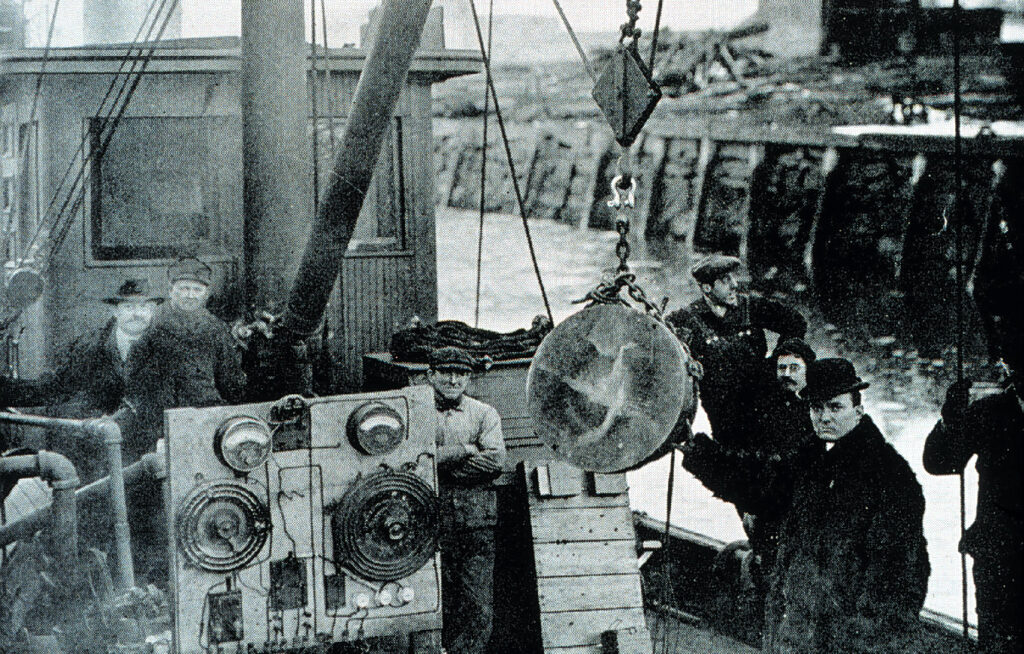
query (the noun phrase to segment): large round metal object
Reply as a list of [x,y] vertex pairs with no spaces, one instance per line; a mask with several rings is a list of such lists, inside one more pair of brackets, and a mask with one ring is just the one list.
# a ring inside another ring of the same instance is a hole
[[177,514],[176,525],[179,547],[187,559],[200,569],[212,572],[226,572],[244,567],[256,557],[268,538],[271,528],[270,514],[264,502],[251,490],[242,483],[223,481],[196,487],[183,501]]
[[347,493],[334,511],[332,525],[335,559],[347,567],[357,576],[374,581],[392,581],[406,577],[418,570],[429,561],[437,549],[438,531],[438,500],[432,489],[413,473],[385,470],[369,476]]
[[674,335],[662,323],[638,311],[622,305],[593,305],[573,315],[560,324],[544,339],[531,364],[527,384],[529,410],[536,435],[559,457],[585,470],[603,472],[623,471],[644,460],[666,441],[684,405],[690,402],[693,388],[687,369],[688,357]]
[[13,272],[7,282],[5,293],[5,300],[9,307],[16,310],[23,310],[36,301],[41,295],[44,289],[43,277],[36,271],[29,268],[20,268]]

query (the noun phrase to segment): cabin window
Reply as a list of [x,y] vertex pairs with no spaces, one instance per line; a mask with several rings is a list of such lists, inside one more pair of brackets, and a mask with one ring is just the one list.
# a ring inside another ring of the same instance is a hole
[[[397,116],[393,120],[393,129],[387,132],[376,168],[348,248],[349,253],[395,252],[407,249],[407,194],[408,178],[405,163],[402,118]],[[316,128],[319,168],[319,190],[321,197],[329,185],[334,159],[338,153],[346,119],[336,117],[332,119],[320,117]]]
[[225,251],[225,237],[228,226],[242,220],[241,137],[236,117],[122,117],[105,150],[103,146],[109,135],[102,118],[90,121],[92,162],[91,217],[91,245],[94,258],[100,260],[146,259],[170,258],[184,254],[201,255],[222,255]]

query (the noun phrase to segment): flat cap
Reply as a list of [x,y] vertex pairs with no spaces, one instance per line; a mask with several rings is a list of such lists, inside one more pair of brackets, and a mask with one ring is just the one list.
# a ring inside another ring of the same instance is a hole
[[790,337],[779,341],[772,353],[771,358],[775,360],[784,355],[790,355],[799,357],[808,365],[816,360],[816,353],[807,342],[800,338],[794,337]]
[[692,276],[700,283],[712,284],[716,280],[720,278],[724,275],[742,268],[742,263],[739,258],[715,253],[708,256],[695,264],[691,269]]
[[430,369],[441,371],[473,372],[474,368],[474,363],[473,359],[467,351],[461,348],[453,346],[448,346],[433,350],[429,355],[428,362]]
[[212,278],[212,268],[200,260],[194,257],[182,257],[169,270],[170,281],[172,284],[178,281],[187,280],[197,282],[209,286]]

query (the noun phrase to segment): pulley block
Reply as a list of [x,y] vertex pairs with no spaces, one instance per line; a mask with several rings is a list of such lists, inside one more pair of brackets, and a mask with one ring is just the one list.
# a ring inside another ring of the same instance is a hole
[[251,489],[240,483],[229,481],[220,481],[195,487],[183,500],[177,514],[178,546],[190,563],[203,570],[213,572],[226,572],[244,567],[256,557],[265,543],[271,530],[271,521],[268,507]]
[[670,330],[655,318],[623,304],[597,304],[583,309],[562,322],[545,338],[532,361],[527,380],[528,406],[535,432],[556,456],[587,471],[612,472],[625,470],[643,461],[665,442],[684,408],[693,402],[694,386],[688,370],[689,357]]
[[384,470],[366,477],[346,494],[332,512],[332,529],[335,559],[359,577],[374,581],[393,581],[409,576],[428,562],[437,549],[439,508],[437,497],[428,484],[411,472]]
[[640,133],[661,97],[660,89],[642,60],[634,44],[620,44],[598,77],[592,92],[592,96],[612,128],[617,142],[624,147],[629,147]]

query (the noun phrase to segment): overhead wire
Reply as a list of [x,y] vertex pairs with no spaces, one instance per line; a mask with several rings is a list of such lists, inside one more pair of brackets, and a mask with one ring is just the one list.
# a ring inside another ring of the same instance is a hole
[[[486,172],[488,153],[488,129],[490,68],[485,72],[486,78],[484,92],[484,97],[481,172],[477,253],[476,280],[474,320],[474,327],[479,327],[482,268],[482,254],[485,216]],[[487,53],[492,53],[493,19],[493,0],[490,0],[488,20],[488,34]]]
[[469,0],[479,47],[487,75],[487,85],[490,90],[495,107],[495,112],[510,172],[511,180],[523,226],[532,263],[539,287],[545,309],[549,320],[554,324],[554,319],[542,278],[528,221],[523,197],[519,184],[511,149],[491,71],[490,59],[486,50],[478,14],[475,5],[475,0]]
[[588,58],[579,40],[562,7],[559,0],[552,0],[555,7],[580,57],[587,73],[593,83],[597,83],[597,75]]

